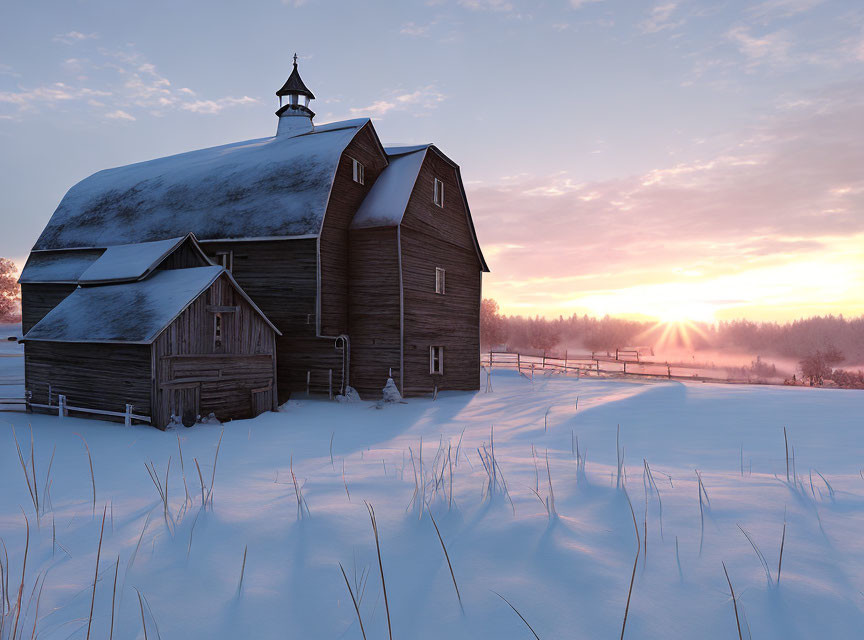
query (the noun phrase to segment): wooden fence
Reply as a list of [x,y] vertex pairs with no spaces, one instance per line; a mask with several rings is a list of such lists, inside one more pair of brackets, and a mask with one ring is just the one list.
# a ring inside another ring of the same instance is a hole
[[745,383],[749,381],[705,374],[717,370],[695,365],[644,360],[636,350],[616,350],[614,355],[610,352],[602,353],[598,352],[570,354],[566,351],[563,356],[551,356],[544,353],[539,355],[514,352],[491,351],[481,354],[481,365],[486,366],[493,370],[499,368],[515,369],[521,373],[532,376],[536,371],[606,377],[631,376],[646,378],[658,378],[707,382],[732,383]]

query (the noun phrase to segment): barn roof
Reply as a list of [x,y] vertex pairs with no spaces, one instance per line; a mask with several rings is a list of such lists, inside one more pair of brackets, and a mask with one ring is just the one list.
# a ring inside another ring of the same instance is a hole
[[53,309],[24,336],[24,341],[43,341],[89,343],[116,343],[149,344],[223,274],[227,276],[233,285],[278,334],[279,332],[242,290],[224,268],[218,265],[192,268],[157,271],[147,279],[127,283],[78,288]]
[[428,149],[432,149],[456,171],[461,196],[466,210],[468,226],[477,255],[483,271],[488,272],[489,268],[481,251],[465,193],[459,166],[432,144],[421,145],[397,145],[385,147],[389,162],[378,178],[361,204],[351,223],[351,229],[396,226],[401,223]]
[[359,130],[371,121],[365,118],[316,126],[312,132],[295,136],[283,135],[208,148],[98,172],[78,183],[67,192],[34,246],[35,250],[66,248],[101,247],[177,237],[192,231],[202,240],[242,238],[286,237],[319,233],[340,156]]
[[[377,179],[361,204],[351,223],[352,228],[391,226],[400,224],[421,168],[426,151],[430,145],[398,148],[400,153],[391,155],[391,147],[385,147],[390,162]],[[407,152],[400,151],[408,148]]]
[[19,279],[19,283],[71,283],[92,284],[136,280],[144,277],[154,269],[168,256],[185,242],[190,242],[200,254],[205,263],[209,261],[197,242],[193,233],[186,236],[159,241],[122,245],[115,245],[104,249],[82,250],[78,249],[59,251],[36,251],[31,253]]
[[36,251],[31,253],[17,282],[24,284],[35,283],[64,283],[73,284],[77,283],[82,273],[96,261],[104,251],[103,249],[81,250],[75,250],[59,252],[50,252]]
[[[200,251],[193,235],[189,233],[187,236],[158,241],[121,245],[109,246],[101,256],[82,273],[79,279],[79,284],[91,284],[137,280],[143,278],[154,269],[168,256],[187,240],[193,242],[194,246]],[[205,260],[209,262],[205,255],[201,252]]]

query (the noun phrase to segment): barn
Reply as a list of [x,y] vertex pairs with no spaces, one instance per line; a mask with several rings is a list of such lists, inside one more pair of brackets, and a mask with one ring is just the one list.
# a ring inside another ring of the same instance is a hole
[[353,387],[365,398],[376,398],[390,376],[405,397],[452,389],[479,389],[479,317],[482,273],[489,271],[478,241],[458,165],[432,144],[409,147],[384,146],[369,118],[315,125],[309,105],[314,96],[301,79],[295,62],[291,76],[278,92],[277,135],[177,155],[98,172],[69,189],[35,244],[21,279],[25,333],[78,288],[80,276],[113,247],[163,242],[193,234],[209,261],[224,268],[275,327],[277,402],[299,391],[346,393]]
[[[56,412],[62,395],[70,412],[120,420],[129,404],[134,415],[162,429],[174,419],[213,415],[222,420],[251,417],[276,408],[276,329],[221,265],[187,265],[190,259],[206,260],[193,237],[172,241],[113,246],[81,273],[76,288],[32,326],[24,337],[26,383],[33,409]],[[168,245],[174,245],[173,252],[163,253]]]

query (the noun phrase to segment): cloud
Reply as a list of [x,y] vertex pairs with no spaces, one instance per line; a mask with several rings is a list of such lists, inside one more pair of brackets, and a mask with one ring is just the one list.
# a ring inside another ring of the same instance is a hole
[[514,5],[507,0],[458,0],[459,5],[472,10],[482,11],[505,12],[509,12],[514,10]]
[[739,26],[730,30],[727,34],[727,38],[733,42],[742,54],[749,58],[752,64],[766,63],[773,64],[784,63],[790,61],[790,51],[791,45],[789,32],[781,30],[759,36],[752,35],[748,27]]
[[53,41],[71,45],[86,40],[94,39],[98,38],[98,34],[94,33],[87,34],[76,31],[71,31],[67,33],[54,36]]
[[21,89],[17,91],[0,92],[0,102],[17,106],[20,110],[29,110],[44,106],[51,107],[61,103],[78,101],[93,97],[106,97],[112,95],[110,91],[106,91],[80,87],[71,86],[61,82],[47,85],[30,89]]
[[350,113],[354,116],[360,116],[382,118],[392,111],[415,111],[433,109],[446,98],[434,86],[429,85],[408,93],[393,93],[390,97],[376,101],[367,106],[350,108]]
[[649,16],[640,26],[643,33],[656,33],[664,30],[676,28],[684,23],[684,19],[673,20],[672,17],[678,7],[678,1],[673,1],[655,5],[651,10]]
[[[209,98],[198,94],[189,87],[175,88],[170,80],[140,54],[133,50],[112,51],[100,48],[94,58],[67,58],[61,65],[65,72],[75,76],[75,82],[58,82],[35,87],[19,87],[14,90],[0,92],[0,103],[17,108],[19,114],[38,111],[42,107],[53,107],[62,104],[69,108],[93,109],[101,116],[111,119],[133,121],[139,111],[161,116],[170,111],[183,111],[200,114],[217,114],[229,108],[257,103],[258,99],[248,96],[236,97],[230,96]],[[81,86],[85,81],[89,86]]]
[[585,183],[567,172],[544,176],[520,175],[491,184],[466,184],[474,218],[483,247],[493,247],[488,291],[502,302],[530,305],[548,299],[546,309],[572,310],[571,301],[596,288],[611,289],[671,281],[675,273],[700,272],[707,278],[718,278],[758,269],[786,268],[790,264],[816,264],[826,255],[840,260],[841,248],[858,241],[858,260],[864,257],[860,244],[864,235],[864,139],[853,134],[864,120],[864,82],[815,95],[798,107],[778,111],[768,123],[742,133],[726,151],[699,161],[672,165],[637,175]]
[[122,110],[116,110],[105,114],[106,118],[115,120],[134,121],[137,119],[130,114]]
[[256,99],[248,96],[244,96],[240,98],[230,97],[222,98],[217,101],[209,100],[197,100],[193,102],[187,102],[180,105],[180,109],[196,113],[216,114],[227,108],[240,105],[253,104],[260,102]]
[[825,2],[825,0],[768,0],[747,8],[746,13],[751,17],[762,20],[766,20],[780,18],[786,18],[809,11]]
[[571,8],[575,9],[579,9],[587,5],[602,2],[605,0],[569,0]]
[[406,22],[400,28],[400,34],[416,37],[425,37],[429,35],[429,30],[437,23],[432,22],[422,25],[412,22]]

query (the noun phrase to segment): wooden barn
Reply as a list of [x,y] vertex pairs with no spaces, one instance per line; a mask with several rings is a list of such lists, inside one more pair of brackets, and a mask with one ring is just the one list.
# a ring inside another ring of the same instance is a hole
[[385,148],[369,118],[315,125],[309,103],[315,97],[300,78],[295,60],[293,72],[279,92],[277,135],[178,155],[99,172],[70,188],[36,243],[21,278],[25,333],[74,290],[90,265],[116,246],[156,242],[194,233],[211,262],[224,267],[278,330],[276,345],[278,402],[295,392],[357,389],[364,398],[376,398],[391,375],[404,396],[426,394],[438,390],[479,388],[479,315],[482,273],[488,270],[478,243],[458,166],[433,145]]
[[91,415],[120,419],[128,403],[136,416],[147,417],[152,425],[163,429],[173,418],[188,420],[213,413],[221,420],[251,417],[276,408],[276,330],[223,267],[210,264],[191,237],[177,243],[173,252],[164,256],[164,248],[175,241],[112,246],[80,275],[80,285],[33,325],[24,338],[26,384],[36,410],[57,411],[61,395],[73,415],[76,407],[104,412]]

